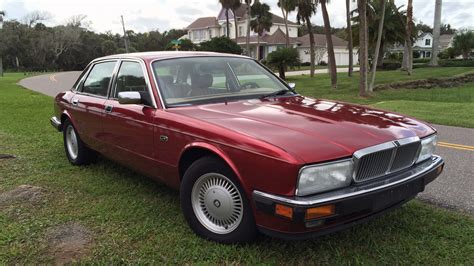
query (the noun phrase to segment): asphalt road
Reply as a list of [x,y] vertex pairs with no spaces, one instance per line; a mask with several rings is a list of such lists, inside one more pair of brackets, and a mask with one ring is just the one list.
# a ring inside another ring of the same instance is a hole
[[[439,144],[436,153],[442,156],[446,162],[445,170],[434,182],[427,186],[424,192],[419,195],[420,199],[442,207],[459,210],[467,213],[474,214],[474,129],[454,127],[438,125],[433,126],[439,130]],[[59,92],[70,89],[81,72],[61,72],[63,73],[50,74],[32,77],[21,80],[19,84],[27,88],[50,96],[54,96]]]

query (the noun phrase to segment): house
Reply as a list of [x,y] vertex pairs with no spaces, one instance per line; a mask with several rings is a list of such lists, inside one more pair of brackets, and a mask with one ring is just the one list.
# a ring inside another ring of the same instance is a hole
[[[349,59],[348,42],[334,35],[332,35],[332,40],[334,49],[336,64],[338,66],[345,66],[349,65]],[[314,34],[315,46],[315,60],[316,64],[323,62],[328,63],[328,58],[326,36],[323,34]],[[302,63],[310,62],[310,41],[309,34],[297,38],[299,43],[297,47],[299,54],[300,59]],[[354,49],[353,56],[354,60],[357,60],[358,56],[357,49]]]
[[[426,32],[428,33],[421,33],[418,38],[414,41],[413,46],[413,51],[415,55],[414,58],[431,58],[433,43],[433,37],[432,33]],[[454,35],[452,34],[445,34],[440,36],[439,51],[443,51],[452,46]],[[404,46],[400,44],[398,44],[388,51],[391,53],[403,54]]]
[[[257,56],[257,49],[260,49],[259,53],[260,57],[259,60],[266,58],[268,54],[276,50],[280,47],[285,47],[286,43],[285,22],[283,18],[272,13],[272,25],[269,31],[265,31],[258,39],[256,33],[251,30],[249,41],[250,45],[250,52],[245,52],[246,46],[247,24],[248,20],[246,11],[247,5],[243,4],[236,10],[235,14],[229,9],[229,37],[234,40],[244,49],[245,53],[254,58]],[[222,36],[226,36],[226,22],[225,9],[222,8],[216,17],[202,17],[197,19],[186,28],[188,34],[182,37],[188,39],[197,44],[209,40],[214,37]],[[309,35],[298,37],[298,32],[299,24],[288,20],[288,34],[290,38],[290,46],[298,49],[300,56],[301,62],[309,62]],[[348,65],[348,58],[347,42],[333,35],[333,40],[335,47],[336,59],[337,65]],[[323,61],[327,62],[327,53],[325,48],[326,44],[325,35],[321,35],[315,34],[317,50],[321,55],[316,58],[318,62]],[[237,37],[235,32],[237,26]]]

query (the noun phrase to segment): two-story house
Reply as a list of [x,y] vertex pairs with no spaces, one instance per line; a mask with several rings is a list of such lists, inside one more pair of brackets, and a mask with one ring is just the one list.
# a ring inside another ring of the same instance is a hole
[[[260,49],[260,59],[266,58],[268,54],[276,50],[280,47],[286,47],[285,22],[283,18],[272,13],[272,25],[269,31],[265,31],[258,41],[256,32],[251,30],[249,39],[250,47],[249,55],[255,58],[257,49]],[[202,42],[207,41],[214,37],[222,36],[226,36],[226,22],[225,9],[221,9],[216,17],[202,17],[197,19],[187,27],[188,34],[182,37],[189,39],[194,43],[198,44]],[[242,3],[241,7],[236,10],[235,14],[229,9],[229,37],[235,41],[245,50],[246,48],[247,25],[248,19],[246,10],[248,5]],[[290,46],[298,49],[301,62],[310,62],[309,47],[309,34],[298,37],[298,32],[299,24],[288,20],[288,34],[290,38]],[[347,42],[333,35],[333,40],[337,65],[348,65],[349,57],[347,46]],[[326,40],[325,35],[315,34],[316,58],[316,63],[323,61],[327,62],[327,57]],[[357,59],[357,53],[353,54]],[[235,32],[237,26],[237,37]]]
[[[416,58],[431,58],[433,43],[433,35],[429,31],[425,33],[420,33],[418,38],[414,41],[413,46],[413,51]],[[445,34],[440,36],[439,51],[443,51],[448,48],[452,46],[452,43],[454,36],[453,34]],[[389,52],[392,53],[397,53],[402,54],[404,49],[403,45],[399,44],[393,47]]]

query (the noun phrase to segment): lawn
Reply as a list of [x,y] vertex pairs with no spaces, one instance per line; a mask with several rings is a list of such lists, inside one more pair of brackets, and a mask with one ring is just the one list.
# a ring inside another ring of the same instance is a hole
[[[69,164],[64,154],[61,135],[53,130],[48,121],[52,113],[52,98],[23,89],[14,83],[22,76],[10,74],[0,80],[0,153],[16,155],[15,159],[0,159],[0,193],[11,190],[23,184],[38,186],[45,189],[39,200],[31,201],[2,202],[0,196],[0,264],[51,263],[55,261],[55,253],[50,235],[50,229],[63,224],[79,223],[91,232],[92,238],[82,256],[81,262],[118,263],[188,263],[299,264],[462,264],[471,264],[474,260],[474,219],[470,216],[434,207],[416,200],[381,218],[346,231],[307,241],[288,242],[262,236],[252,245],[222,245],[203,240],[194,235],[187,226],[180,210],[178,192],[147,179],[114,163],[102,158],[95,164],[85,167],[75,167]],[[298,81],[301,91],[303,81],[309,82],[301,77]],[[325,83],[316,77],[316,82]]]
[[[433,123],[464,127],[474,127],[474,92],[474,83],[470,83],[460,87],[452,88],[421,89],[413,90],[386,90],[377,92],[373,95],[366,98],[362,98],[358,96],[358,73],[354,73],[354,77],[349,78],[345,72],[338,75],[338,89],[334,90],[330,88],[330,80],[327,74],[316,75],[314,79],[307,76],[288,77],[288,81],[297,83],[296,89],[300,94],[316,98],[321,98],[355,103],[372,105],[377,108],[390,110],[413,116],[426,121]],[[405,72],[395,71],[378,72],[376,82],[376,84],[423,79],[445,77],[471,72],[474,72],[474,68],[468,68],[461,67],[457,68],[425,68],[415,69],[412,76],[408,76]]]

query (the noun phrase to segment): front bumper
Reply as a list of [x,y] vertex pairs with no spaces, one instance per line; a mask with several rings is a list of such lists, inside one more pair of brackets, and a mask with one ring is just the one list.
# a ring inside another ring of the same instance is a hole
[[63,130],[62,129],[62,124],[60,120],[55,116],[51,117],[50,121],[51,125],[59,131]]
[[[283,197],[255,190],[252,195],[257,209],[257,222],[262,232],[277,237],[289,239],[304,239],[341,230],[375,217],[389,210],[393,209],[414,198],[418,193],[423,191],[426,185],[434,180],[442,172],[444,165],[443,158],[434,155],[431,159],[414,166],[409,169],[399,173],[392,174],[384,178],[334,191],[307,197]],[[334,205],[335,214],[329,216],[310,220],[304,219],[307,209],[329,205]],[[282,217],[275,214],[275,208],[277,204],[292,208],[293,213],[292,218]]]

